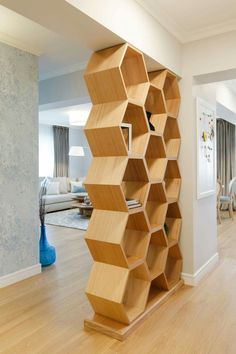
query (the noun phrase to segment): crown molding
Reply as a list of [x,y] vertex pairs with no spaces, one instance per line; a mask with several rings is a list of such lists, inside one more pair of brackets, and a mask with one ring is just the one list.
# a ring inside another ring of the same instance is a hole
[[176,23],[173,19],[171,20],[169,16],[164,9],[159,6],[158,12],[151,6],[146,4],[145,0],[134,0],[142,7],[154,18],[170,33],[175,37],[183,44],[194,41],[215,36],[221,34],[234,31],[236,30],[236,19],[234,20],[226,21],[215,25],[204,27],[198,30],[190,31],[182,26]]
[[30,45],[23,42],[17,39],[2,32],[0,32],[0,42],[4,43],[8,45],[16,48],[30,53],[34,55],[39,56],[42,54],[38,49],[34,48]]

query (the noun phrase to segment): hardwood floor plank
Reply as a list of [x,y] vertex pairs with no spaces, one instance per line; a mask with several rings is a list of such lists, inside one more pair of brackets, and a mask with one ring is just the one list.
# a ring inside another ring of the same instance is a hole
[[84,292],[92,262],[83,238],[85,232],[77,230],[53,226],[47,226],[49,239],[57,248],[58,259],[55,266],[44,269],[42,274],[0,290],[0,353],[9,354],[147,354],[236,354],[236,349],[236,222],[225,217],[219,227],[219,245],[220,261],[215,270],[202,281],[198,287],[194,288],[184,286],[153,314],[124,342],[120,342],[101,334],[83,329],[83,320],[90,315],[91,309]]

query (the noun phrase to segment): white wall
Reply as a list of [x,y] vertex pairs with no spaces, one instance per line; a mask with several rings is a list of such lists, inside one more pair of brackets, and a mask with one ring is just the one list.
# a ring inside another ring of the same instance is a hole
[[49,125],[41,124],[39,126],[39,177],[43,177],[47,176],[51,177],[53,176],[54,164],[54,153],[53,132],[53,127]]
[[[86,148],[84,148],[85,156],[80,157],[69,156],[69,177],[75,178],[79,177],[83,177],[87,175],[88,169],[91,162],[91,153],[83,129],[69,127],[69,148],[72,146],[82,146]],[[53,178],[54,164],[54,150],[53,133],[53,129],[52,125],[40,124],[39,127],[39,176],[42,177],[48,176]]]
[[[216,223],[215,196],[210,196],[201,200],[196,200],[196,124],[195,101],[194,83],[197,76],[208,75],[208,82],[215,81],[220,71],[221,77],[227,79],[227,71],[236,69],[236,50],[235,46],[236,36],[236,32],[233,32],[190,43],[183,46],[182,78],[181,83],[182,106],[179,118],[182,130],[182,147],[180,160],[183,179],[183,184],[181,200],[184,219],[191,217],[192,225],[189,236],[192,241],[187,240],[187,226],[183,227],[182,244],[185,262],[184,267],[184,272],[194,274],[210,260],[217,255],[217,230]],[[193,185],[189,189],[185,181],[187,175]],[[188,243],[192,248],[193,254],[188,257],[187,250]]]
[[[78,71],[64,75],[63,75],[49,79],[43,80],[39,82],[39,106],[46,106],[50,104],[58,104],[63,103],[63,107],[72,105],[86,103],[91,101],[83,78],[84,71]],[[64,103],[67,102],[67,104]]]
[[87,1],[81,0],[67,0],[67,2],[73,5],[105,27],[139,49],[162,65],[168,68],[177,74],[181,76],[181,45],[178,40],[165,29],[148,13],[134,0],[102,0],[98,1],[94,0]]
[[69,161],[69,176],[73,178],[82,177],[86,176],[92,159],[90,150],[83,129],[76,129],[70,128],[69,133],[69,143],[70,147],[73,146],[83,146],[84,150],[85,156],[78,157],[76,156],[70,156]]

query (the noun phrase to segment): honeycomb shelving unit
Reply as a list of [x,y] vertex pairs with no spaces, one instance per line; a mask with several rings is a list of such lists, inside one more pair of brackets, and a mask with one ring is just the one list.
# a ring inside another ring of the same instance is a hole
[[[180,102],[180,95],[176,76],[168,70],[147,73],[143,53],[126,43],[99,51],[93,54],[86,69],[85,78],[93,105],[88,121],[85,128],[85,133],[93,155],[93,159],[85,183],[86,187],[94,208],[85,238],[94,262],[89,278],[86,293],[94,311],[94,315],[85,321],[85,327],[94,329],[120,340],[124,339],[149,315],[171,296],[183,283],[181,279],[182,257],[178,243],[180,235],[182,220],[178,204],[181,181],[177,160],[180,146],[180,134],[177,119]],[[129,204],[130,200],[137,200],[137,206],[130,208]]]

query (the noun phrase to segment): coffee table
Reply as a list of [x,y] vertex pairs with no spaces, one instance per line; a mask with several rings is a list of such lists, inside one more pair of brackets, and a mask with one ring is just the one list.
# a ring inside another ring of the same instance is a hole
[[87,216],[87,217],[91,216],[93,210],[93,206],[91,205],[87,205],[84,203],[78,203],[77,207],[79,208],[80,214],[80,215]]

